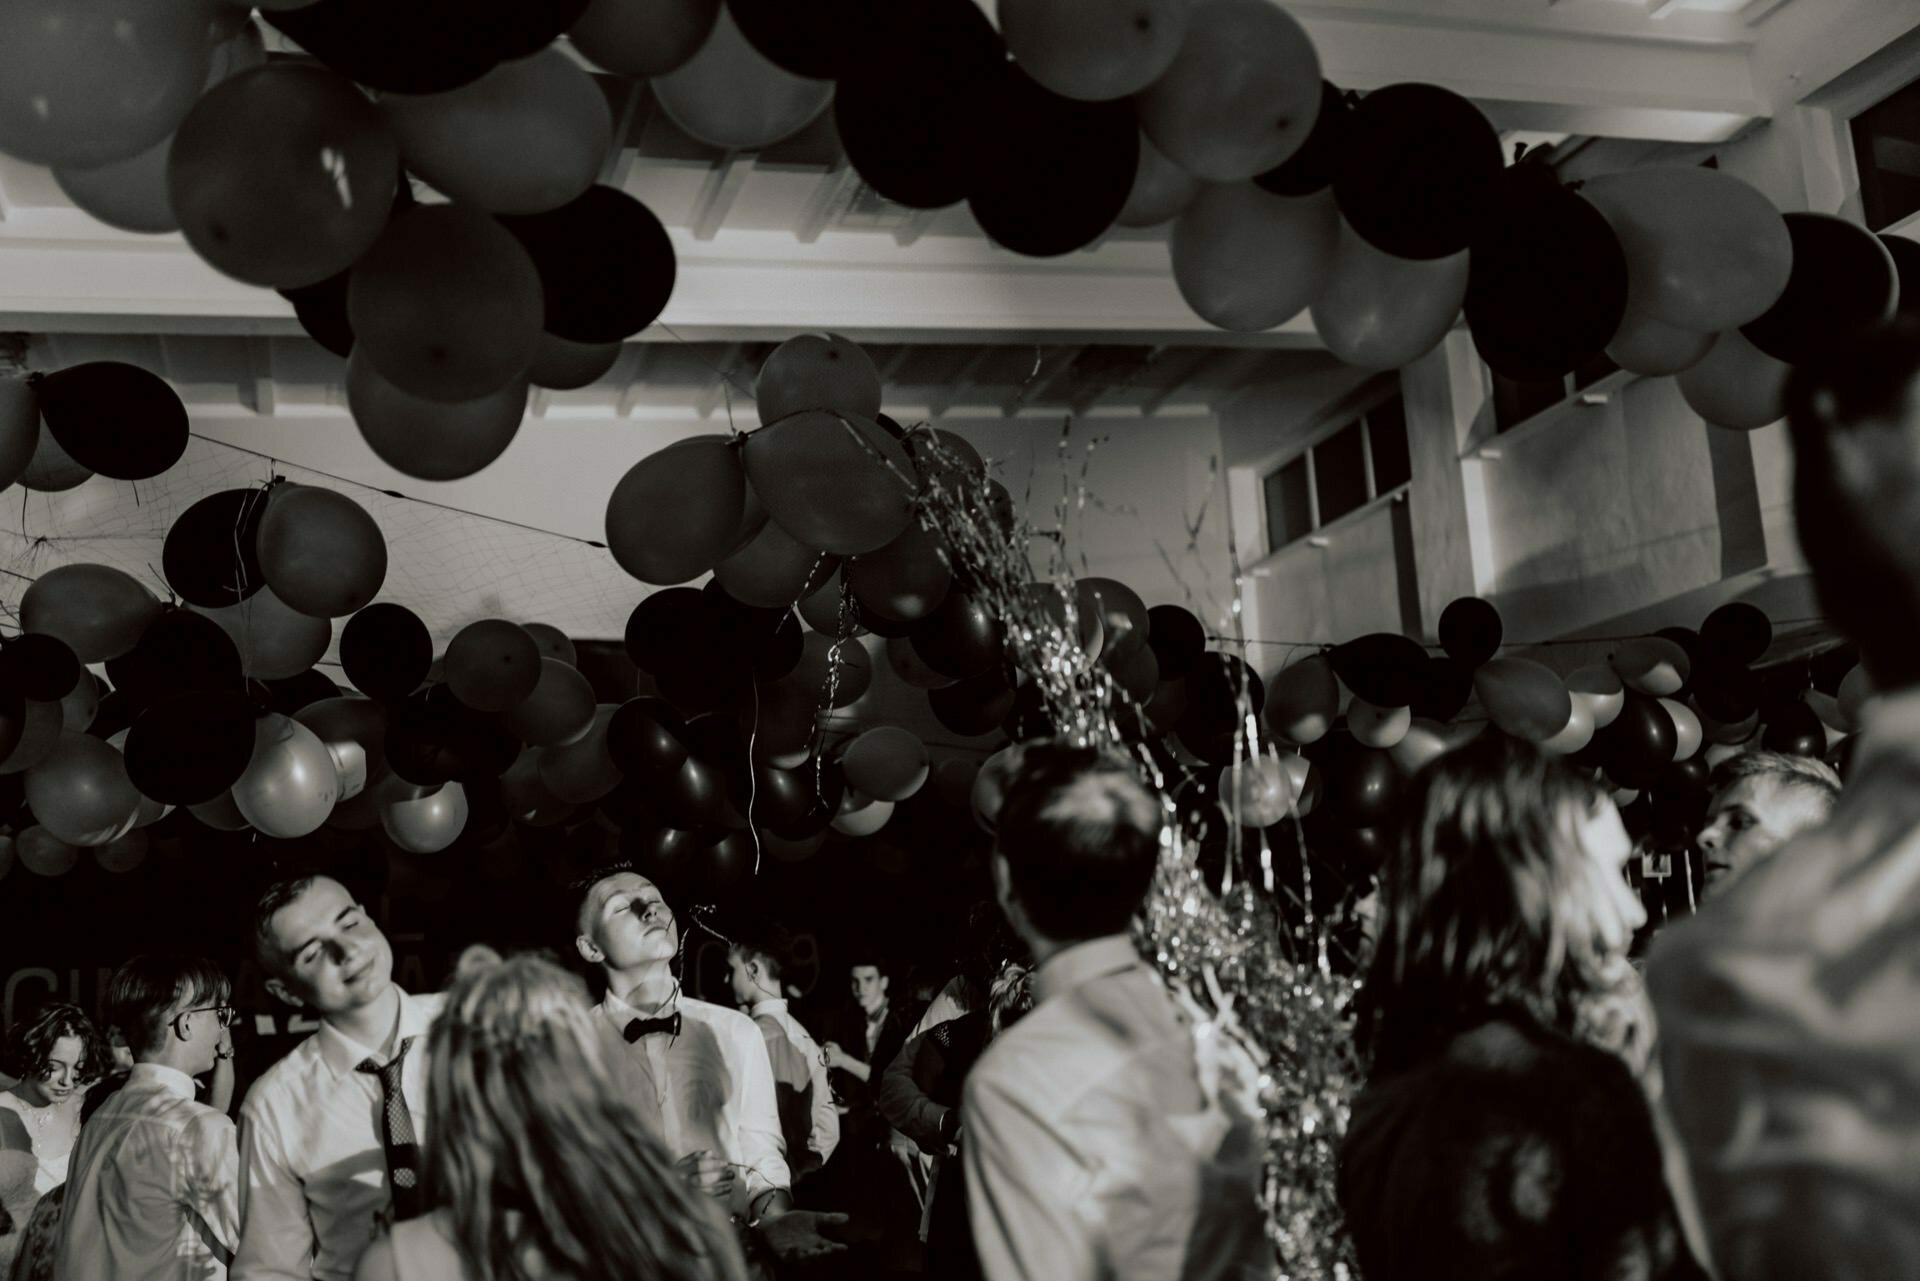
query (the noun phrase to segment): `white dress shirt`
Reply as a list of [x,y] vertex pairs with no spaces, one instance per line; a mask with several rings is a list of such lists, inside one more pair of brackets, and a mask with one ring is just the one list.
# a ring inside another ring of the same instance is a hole
[[197,1101],[195,1081],[182,1071],[155,1063],[134,1065],[126,1082],[89,1120],[75,1149],[62,1212],[54,1275],[63,1278],[99,1278],[112,1281],[222,1281],[239,1236],[239,1170],[235,1124],[227,1115]]
[[[391,1061],[325,1024],[254,1082],[241,1111],[240,1145],[243,1174],[240,1241],[232,1269],[233,1281],[347,1281],[391,1200],[381,1126],[382,1096],[378,1077],[355,1070],[367,1058]],[[442,996],[402,994],[396,1039],[415,1038],[402,1071],[402,1088],[418,1141],[425,1142],[426,1033],[441,1010]]]
[[803,1025],[791,1015],[786,999],[764,999],[753,1004],[747,1012],[768,1034],[770,1057],[772,1036],[781,1035],[805,1065],[808,1088],[809,1122],[808,1147],[816,1158],[815,1167],[824,1166],[837,1146],[840,1134],[839,1117],[834,1104],[823,1050]]
[[1194,1036],[1174,1001],[1123,935],[1076,944],[1049,959],[1035,974],[1036,1008],[991,1043],[965,1082],[961,1144],[969,1183],[969,1213],[975,1241],[987,1281],[1092,1281],[1113,1277],[1147,1281],[1237,1281],[1274,1276],[1275,1260],[1258,1200],[1261,1153],[1250,1121],[1232,1118],[1207,1098],[1198,1081]]
[[611,991],[598,1008],[621,1036],[628,1054],[644,1056],[650,1071],[666,1150],[676,1160],[701,1150],[713,1152],[737,1168],[732,1212],[745,1215],[762,1195],[773,1189],[790,1190],[791,1178],[785,1155],[771,1065],[763,1034],[753,1019],[737,1010],[682,996],[656,1016],[668,1017],[677,1009],[682,1021],[678,1037],[652,1033],[631,1044],[624,1041],[624,1027],[641,1013]]

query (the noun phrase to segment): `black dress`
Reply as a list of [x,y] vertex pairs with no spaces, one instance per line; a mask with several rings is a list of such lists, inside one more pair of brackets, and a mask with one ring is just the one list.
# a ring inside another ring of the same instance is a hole
[[1338,1191],[1366,1281],[1603,1281],[1629,1277],[1655,1281],[1706,1281],[1685,1242],[1664,1173],[1652,1116],[1639,1084],[1618,1056],[1503,1012],[1455,1036],[1417,1065],[1370,1082],[1357,1101],[1342,1152]]

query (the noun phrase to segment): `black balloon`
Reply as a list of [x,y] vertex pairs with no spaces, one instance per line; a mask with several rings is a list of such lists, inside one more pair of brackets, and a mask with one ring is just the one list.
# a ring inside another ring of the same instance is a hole
[[382,0],[320,0],[295,9],[264,9],[262,16],[319,61],[362,85],[387,92],[409,94],[442,93],[475,81],[505,57],[521,56],[527,30],[524,0],[411,0],[401,5]]
[[886,19],[869,27],[872,54],[844,72],[835,93],[835,121],[850,164],[865,182],[884,198],[912,208],[933,209],[955,204],[970,193],[981,125],[980,104],[1005,69],[1006,47],[984,12],[971,0],[927,0],[919,5],[882,5],[877,12]]
[[565,206],[540,214],[500,217],[501,223],[518,238],[537,268],[545,295],[545,331],[576,343],[609,343],[622,340],[650,326],[665,308],[674,288],[677,269],[673,245],[658,217],[638,200],[615,188],[598,184]]
[[643,672],[656,673],[668,666],[679,651],[696,642],[706,615],[701,590],[689,587],[671,587],[651,594],[643,599],[630,614],[624,638],[627,655]]
[[838,761],[815,758],[790,772],[802,782],[809,805],[802,816],[787,825],[774,829],[776,835],[788,840],[804,840],[828,829],[837,815],[846,791],[845,780]]
[[1760,684],[1749,669],[1716,656],[1708,656],[1692,670],[1690,684],[1691,696],[1699,711],[1712,721],[1725,725],[1734,725],[1744,721],[1758,709],[1760,701]]
[[1388,825],[1394,821],[1405,778],[1387,751],[1363,747],[1345,733],[1328,736],[1329,748],[1315,759],[1325,774],[1325,795],[1315,814],[1325,813],[1326,820],[1350,829]]
[[1428,657],[1410,705],[1413,715],[1445,723],[1457,717],[1474,695],[1473,669],[1451,657],[1435,655]]
[[375,603],[357,612],[342,630],[338,651],[346,679],[367,696],[390,701],[403,698],[417,689],[427,676],[433,661],[432,638],[424,623],[409,608],[391,603]]
[[169,608],[150,624],[133,650],[104,664],[108,678],[136,713],[167,695],[196,690],[239,690],[244,688],[240,652],[225,630],[206,616],[185,608]]
[[1476,597],[1463,597],[1453,601],[1442,612],[1438,629],[1440,643],[1450,657],[1469,668],[1476,668],[1490,660],[1498,651],[1503,637],[1503,624],[1497,609],[1487,601]]
[[1629,690],[1625,694],[1622,710],[1612,723],[1596,734],[1595,739],[1604,754],[1604,767],[1609,777],[1618,787],[1637,790],[1652,787],[1665,769],[1673,763],[1677,745],[1677,732],[1672,719],[1657,699]]
[[737,718],[716,713],[708,713],[686,720],[682,736],[690,755],[718,771],[729,788],[745,783],[748,776],[748,755],[746,741]]
[[878,24],[875,0],[816,0],[803,6],[788,0],[727,0],[728,12],[749,43],[770,62],[797,75],[815,79],[833,79],[857,71],[867,50],[860,35],[873,31]]
[[1703,652],[1724,658],[1733,664],[1748,665],[1759,661],[1772,642],[1772,625],[1766,614],[1755,606],[1742,602],[1733,602],[1715,609],[1704,622],[1700,631],[1700,640]]
[[1899,289],[1898,309],[1901,315],[1909,316],[1920,315],[1920,243],[1903,236],[1881,234],[1879,238],[1893,258]]
[[147,707],[133,723],[123,749],[130,782],[146,797],[164,804],[191,805],[213,800],[239,780],[251,760],[255,744],[255,707],[246,693],[198,691],[171,695]]
[[519,741],[498,725],[493,717],[462,704],[445,684],[435,684],[390,705],[386,747],[389,765],[401,779],[425,787],[474,776],[498,776],[511,767],[522,749]]
[[607,730],[607,749],[613,761],[629,779],[650,779],[669,778],[676,774],[688,756],[684,723],[672,706],[662,699],[641,697],[626,701],[610,718]]
[[706,829],[725,823],[731,810],[722,773],[691,756],[672,777],[663,781],[659,797],[661,810],[670,823],[684,830]]
[[1762,737],[1762,745],[1765,750],[1823,759],[1827,752],[1827,740],[1824,726],[1812,708],[1803,702],[1780,704],[1772,709]]
[[1894,262],[1886,246],[1868,230],[1839,216],[1788,212],[1784,215],[1793,243],[1792,269],[1786,290],[1766,313],[1740,330],[1762,352],[1788,363],[1800,363],[1830,351],[1891,320],[1898,306],[1899,282]]
[[1550,169],[1540,164],[1519,164],[1508,170],[1496,185],[1489,216],[1475,234],[1464,312],[1480,357],[1499,374],[1522,382],[1561,378],[1601,352],[1619,329],[1626,310],[1628,273],[1626,255],[1616,234],[1601,212],[1579,195],[1559,186]]
[[42,420],[61,448],[76,462],[102,476],[122,480],[142,480],[161,475],[184,455],[189,436],[188,416],[180,397],[164,379],[137,366],[115,361],[86,362],[39,378],[36,386]]
[[1243,733],[1248,712],[1257,717],[1265,706],[1265,686],[1250,666],[1237,656],[1212,651],[1204,655],[1185,677],[1189,707],[1176,728],[1183,742],[1208,741]]
[[36,633],[22,633],[0,644],[0,689],[28,700],[47,702],[58,701],[74,691],[80,679],[82,667],[71,648],[57,637]]
[[1185,608],[1175,605],[1156,605],[1148,610],[1149,623],[1148,642],[1159,665],[1160,678],[1162,682],[1185,676],[1199,661],[1206,652],[1207,634],[1199,619]]
[[762,763],[754,765],[751,775],[752,786],[734,797],[734,806],[751,825],[771,830],[777,835],[805,824],[813,807],[811,762],[796,770],[786,770]]
[[756,681],[773,682],[791,673],[799,665],[804,649],[804,634],[798,619],[790,609],[749,606],[732,597],[717,579],[711,579],[701,590],[706,610],[706,626],[710,637],[725,636],[725,643],[745,652]]
[[574,25],[588,8],[590,0],[521,0],[520,4],[501,10],[501,19],[506,25],[498,40],[501,60],[525,58],[540,52]]
[[1295,197],[1308,195],[1331,186],[1345,158],[1347,144],[1346,133],[1352,110],[1348,95],[1328,81],[1323,81],[1320,109],[1313,129],[1303,145],[1282,165],[1254,177],[1255,184],[1276,195]]
[[1332,186],[1341,212],[1353,230],[1382,252],[1407,259],[1438,259],[1466,249],[1483,226],[1494,185],[1504,168],[1499,136],[1476,105],[1451,91],[1424,84],[1396,84],[1371,92],[1356,107],[1346,129],[1346,158]]
[[341,696],[341,690],[335,682],[318,670],[311,668],[292,677],[264,681],[274,710],[290,716],[310,704]]
[[1684,678],[1680,689],[1669,697],[1684,700],[1692,688],[1692,670],[1706,658],[1706,652],[1702,647],[1700,634],[1692,629],[1680,626],[1670,626],[1660,629],[1655,635],[1660,638],[1671,641],[1681,648],[1688,660],[1686,671],[1682,673]]
[[163,544],[162,568],[169,586],[187,603],[205,608],[225,608],[251,596],[265,584],[256,549],[258,529],[269,502],[269,490],[261,488],[227,489],[198,500],[174,521]]
[[1697,753],[1685,760],[1672,762],[1664,771],[1654,785],[1656,791],[1686,790],[1686,788],[1705,789],[1709,784],[1711,769],[1702,753]]
[[1377,707],[1392,708],[1411,706],[1430,670],[1428,655],[1423,647],[1408,638],[1390,633],[1373,633],[1335,647],[1328,655],[1337,676],[1359,698]]
[[980,226],[997,244],[1027,256],[1055,256],[1081,249],[1106,233],[1127,203],[1139,162],[1140,130],[1130,99],[1088,103],[1068,99],[1041,86],[1016,65],[1008,63],[978,107],[979,128],[969,206]]
[[[88,727],[86,732],[94,737],[109,739],[122,730],[130,727],[133,716],[133,710],[125,696],[116,690],[103,693],[92,723]],[[0,703],[0,743],[5,741],[4,725],[5,721],[4,703]]]
[[928,703],[935,717],[946,729],[964,737],[975,737],[993,732],[1004,723],[1013,709],[1016,695],[996,668],[928,693]]
[[633,864],[636,871],[654,882],[666,893],[677,895],[685,892],[692,867],[692,856],[701,845],[701,838],[692,831],[666,826],[651,828],[629,826],[623,830],[620,842],[621,857]]
[[[8,756],[18,747],[26,729],[27,701],[16,689],[0,685],[0,747]],[[13,780],[15,775],[0,775],[0,779]]]
[[1002,628],[979,599],[958,588],[951,590],[939,606],[908,633],[915,652],[934,672],[963,682],[997,667],[1003,656]]
[[1837,696],[1844,678],[1861,662],[1858,648],[1848,644],[1814,655],[1810,665],[1814,688],[1830,696]]

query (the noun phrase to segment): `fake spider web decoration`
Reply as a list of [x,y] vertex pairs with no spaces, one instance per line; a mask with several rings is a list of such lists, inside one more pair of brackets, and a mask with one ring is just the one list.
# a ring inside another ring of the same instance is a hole
[[[128,483],[96,476],[68,492],[46,493],[15,488],[0,496],[0,618],[17,630],[20,600],[36,577],[56,567],[77,563],[100,563],[129,573],[163,600],[173,599],[161,568],[165,536],[177,518],[197,501],[222,490],[263,486],[277,476],[291,483],[334,489],[366,508],[385,536],[389,557],[388,574],[376,599],[405,605],[424,620],[439,652],[461,627],[484,617],[549,623],[573,637],[600,639],[620,637],[634,605],[652,590],[623,574],[608,552],[598,544],[397,494],[195,436],[180,461],[158,478]],[[335,664],[342,620],[336,620],[325,663]]]

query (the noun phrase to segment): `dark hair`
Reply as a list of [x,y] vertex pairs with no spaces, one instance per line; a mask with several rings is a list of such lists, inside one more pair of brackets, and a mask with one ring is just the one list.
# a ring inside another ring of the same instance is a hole
[[1845,636],[1856,642],[1877,682],[1888,688],[1920,680],[1920,659],[1909,639],[1920,626],[1920,400],[1920,319],[1908,315],[1883,328],[1829,347],[1796,368],[1788,383],[1787,407],[1795,458],[1794,509],[1800,546],[1811,568],[1822,609]]
[[108,1027],[119,1031],[130,1051],[137,1056],[150,1052],[162,1043],[167,1030],[169,1012],[184,999],[189,1006],[205,1003],[223,1004],[231,997],[231,984],[217,964],[209,958],[153,954],[134,957],[115,972],[108,985],[105,1001]]
[[776,930],[764,931],[746,931],[730,942],[729,952],[750,961],[758,961],[767,977],[777,985],[784,976],[789,944],[783,932]]
[[257,897],[252,914],[252,935],[256,956],[269,975],[284,979],[286,968],[285,959],[274,944],[271,920],[282,910],[299,900],[320,877],[311,873],[279,879],[269,884]]
[[996,825],[995,850],[1007,865],[1013,893],[1031,927],[1053,940],[1075,941],[1124,931],[1148,892],[1159,860],[1162,817],[1159,805],[1143,785],[1130,762],[1116,753],[1058,744],[1042,744],[1028,749],[1007,794]]
[[108,1071],[112,1062],[111,1050],[93,1023],[78,1006],[65,1002],[49,1002],[30,1020],[16,1024],[9,1039],[7,1059],[9,1070],[21,1080],[39,1081],[49,1072],[52,1051],[59,1040],[70,1036],[81,1041],[82,1053],[76,1068],[77,1084],[85,1085],[99,1079]]
[[1604,799],[1598,784],[1502,733],[1487,733],[1432,762],[1416,776],[1381,876],[1375,947],[1359,1001],[1357,1034],[1377,1076],[1409,1066],[1433,1047],[1501,1008],[1517,1008],[1549,1026],[1571,1032],[1586,997],[1605,986],[1584,940],[1567,936],[1571,896],[1584,892],[1575,859],[1586,857],[1568,826],[1570,813],[1587,814]]

